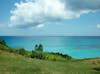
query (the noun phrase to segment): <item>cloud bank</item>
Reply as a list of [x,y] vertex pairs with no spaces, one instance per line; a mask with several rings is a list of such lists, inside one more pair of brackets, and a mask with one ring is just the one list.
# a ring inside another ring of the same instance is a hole
[[9,26],[11,27],[26,28],[36,26],[39,24],[43,24],[47,22],[61,20],[68,19],[72,19],[79,18],[80,16],[80,15],[89,13],[90,12],[97,12],[95,11],[100,10],[100,0],[24,0],[26,1],[22,1],[19,3],[15,3],[15,5],[14,3],[15,7],[12,11],[11,9],[11,14],[12,14],[10,18],[10,22]]

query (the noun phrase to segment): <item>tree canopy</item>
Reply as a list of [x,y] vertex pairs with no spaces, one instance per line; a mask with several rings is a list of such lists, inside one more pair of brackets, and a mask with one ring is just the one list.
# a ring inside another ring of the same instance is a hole
[[41,44],[37,45],[37,43],[35,46],[35,50],[38,51],[43,51],[43,45]]

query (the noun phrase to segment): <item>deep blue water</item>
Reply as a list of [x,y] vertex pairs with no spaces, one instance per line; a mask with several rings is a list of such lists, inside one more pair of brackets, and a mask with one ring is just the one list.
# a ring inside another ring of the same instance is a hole
[[89,36],[75,36],[63,37],[59,37],[55,36],[55,37],[52,36],[48,37],[50,36],[46,37],[40,36],[41,37],[36,36],[38,37],[35,36],[27,37],[11,36],[0,36],[0,40],[1,39],[5,40],[10,47],[18,48],[22,48],[22,47],[27,49],[28,50],[33,50],[36,43],[37,44],[42,44],[44,47],[44,52],[59,52],[65,54],[67,54],[73,57],[74,58],[80,59],[81,58],[93,58],[100,57],[100,38],[98,35],[97,37],[93,36],[87,37]]

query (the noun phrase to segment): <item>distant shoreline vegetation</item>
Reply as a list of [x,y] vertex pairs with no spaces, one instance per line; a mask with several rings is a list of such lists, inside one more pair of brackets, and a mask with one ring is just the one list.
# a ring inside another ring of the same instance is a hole
[[0,40],[0,50],[5,51],[12,52],[10,53],[20,54],[20,55],[28,57],[33,58],[44,60],[58,61],[67,61],[72,59],[72,57],[68,55],[66,55],[59,53],[47,52],[43,52],[44,48],[42,44],[36,44],[34,48],[34,50],[30,51],[28,51],[24,48],[20,48],[18,49],[9,47],[4,40]]

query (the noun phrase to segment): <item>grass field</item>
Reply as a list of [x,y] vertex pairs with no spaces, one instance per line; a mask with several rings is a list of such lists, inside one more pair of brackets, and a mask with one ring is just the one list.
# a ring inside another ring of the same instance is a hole
[[4,51],[0,51],[0,74],[100,74],[100,59],[92,59],[82,60],[63,62],[53,61],[41,60],[28,58],[17,54],[11,53]]

